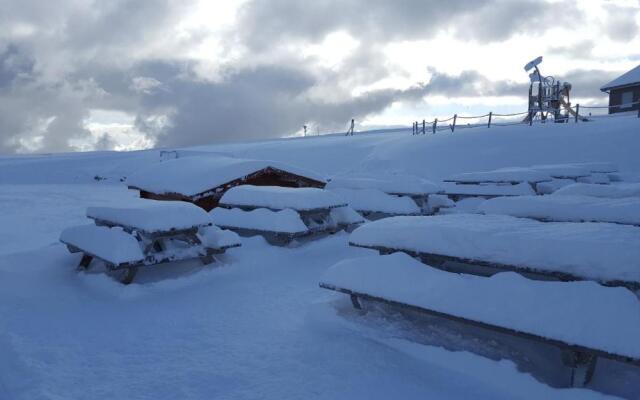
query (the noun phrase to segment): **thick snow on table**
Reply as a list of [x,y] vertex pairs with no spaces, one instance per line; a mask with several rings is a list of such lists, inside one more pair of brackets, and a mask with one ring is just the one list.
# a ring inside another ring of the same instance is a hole
[[210,217],[205,210],[191,203],[179,201],[138,200],[133,202],[129,206],[115,207],[88,207],[87,212],[87,217],[97,220],[101,220],[151,233],[155,232],[186,229],[211,224]]
[[274,211],[268,209],[262,208],[246,211],[239,209],[227,209],[218,207],[210,211],[211,218],[214,223],[221,227],[250,229],[262,231],[276,232],[294,234],[307,232],[308,228],[302,221],[299,215],[296,211],[289,209]]
[[275,161],[253,160],[212,155],[213,156],[197,156],[181,158],[166,161],[146,167],[129,177],[126,182],[130,186],[155,193],[177,193],[187,196],[193,196],[207,191],[237,179],[241,179],[257,171],[270,167],[323,182],[323,178],[315,173],[301,168]]
[[488,278],[449,273],[426,266],[404,253],[397,253],[386,256],[371,256],[340,261],[325,273],[320,282],[366,294],[493,325],[604,351],[619,355],[640,358],[640,300],[628,289],[604,287],[594,282],[545,282],[529,280],[515,273],[501,273]]
[[455,195],[482,196],[510,196],[529,195],[536,194],[530,184],[526,183],[511,184],[509,183],[486,183],[472,184],[449,182],[442,182],[442,188],[446,194]]
[[420,209],[412,198],[407,196],[403,196],[391,195],[376,189],[360,189],[332,188],[330,190],[338,195],[346,201],[350,206],[359,211],[364,212],[380,212],[388,214],[405,215],[416,215],[421,213]]
[[350,206],[344,206],[331,209],[330,214],[331,220],[337,224],[342,225],[348,225],[359,224],[365,222],[365,219],[356,211]]
[[552,178],[550,174],[531,168],[509,167],[507,168],[502,168],[490,171],[472,172],[463,173],[454,175],[445,180],[449,181],[465,183],[478,183],[483,182],[504,183],[508,182],[512,183],[523,182],[528,182],[532,183],[551,180]]
[[237,206],[264,207],[274,210],[282,210],[288,208],[301,211],[320,209],[325,209],[342,206],[348,204],[343,199],[333,193],[323,189],[313,188],[291,188],[275,186],[266,186],[240,185],[232,188],[225,192],[220,201],[220,205]]
[[350,236],[350,242],[359,245],[380,247],[464,258],[547,271],[556,271],[594,280],[609,281],[618,280],[640,282],[640,229],[632,226],[596,223],[564,223],[544,222],[501,215],[454,214],[450,215],[407,217],[393,217],[369,223],[356,229]]
[[640,225],[640,197],[620,198],[616,199],[608,198],[600,198],[588,196],[568,196],[530,196],[494,198],[486,201],[479,206],[479,211],[488,214],[499,214],[561,222],[607,222],[636,225]]
[[589,176],[592,172],[586,167],[574,164],[546,164],[542,165],[535,165],[530,168],[547,174],[554,178],[569,178],[576,179],[574,178]]
[[588,169],[591,173],[614,173],[619,171],[619,168],[617,164],[609,162],[582,162],[578,163],[571,163],[574,165]]
[[374,177],[352,176],[337,176],[332,178],[327,184],[326,189],[342,188],[351,189],[375,189],[390,194],[419,195],[438,193],[442,190],[437,184],[419,177],[406,174],[401,174],[392,176],[385,175]]
[[630,197],[640,197],[640,183],[618,183],[609,185],[578,183],[566,186],[555,191],[552,195],[579,195],[599,197],[617,198]]
[[239,236],[233,231],[221,229],[214,225],[208,226],[199,229],[198,235],[204,246],[210,248],[217,249],[240,246],[241,242]]
[[110,228],[93,225],[82,225],[65,229],[60,236],[60,241],[76,247],[113,264],[118,265],[124,263],[135,263],[143,260],[144,256],[140,248],[139,242],[130,234],[125,232],[120,228]]
[[572,179],[553,179],[552,181],[546,182],[541,182],[536,185],[536,192],[539,194],[550,194],[565,186],[571,185],[576,183],[576,181]]

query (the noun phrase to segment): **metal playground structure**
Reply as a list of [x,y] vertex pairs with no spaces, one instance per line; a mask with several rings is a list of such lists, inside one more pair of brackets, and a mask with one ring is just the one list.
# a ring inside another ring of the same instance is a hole
[[530,123],[537,117],[543,122],[552,116],[555,123],[563,123],[569,121],[569,114],[576,118],[579,110],[573,110],[570,101],[570,93],[572,86],[569,82],[562,82],[556,79],[552,76],[543,76],[538,66],[542,61],[544,57],[540,56],[525,65],[524,70],[529,73],[530,82],[528,100],[528,113],[523,122]]

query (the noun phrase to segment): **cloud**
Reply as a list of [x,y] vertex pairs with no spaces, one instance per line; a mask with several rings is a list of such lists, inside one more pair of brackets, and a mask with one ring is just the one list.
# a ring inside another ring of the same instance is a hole
[[625,7],[612,4],[608,4],[605,8],[606,11],[604,23],[604,31],[611,39],[619,41],[629,41],[636,37],[640,29],[636,21],[636,17],[640,11],[640,8],[636,7]]
[[[166,90],[145,94],[141,102],[143,109],[137,121],[138,129],[156,137],[158,146],[175,146],[276,137],[297,131],[306,123],[313,123],[328,129],[342,127],[352,118],[358,118],[385,109],[397,96],[398,92],[391,90],[376,91],[334,102],[323,101],[310,96],[309,92],[317,83],[316,78],[306,70],[290,66],[264,66],[248,69],[226,71],[223,81],[215,82],[187,78],[180,67],[155,63],[145,68],[149,74],[153,68],[158,71],[154,79],[163,80]],[[153,123],[152,117],[168,113],[168,121],[159,125]]]
[[441,95],[449,97],[472,97],[495,96],[525,96],[528,89],[528,84],[514,82],[506,80],[493,81],[482,75],[476,71],[470,70],[463,71],[458,75],[451,75],[430,69],[431,77],[430,81],[424,88],[425,94],[432,95]]
[[[351,118],[359,120],[381,112],[394,103],[421,103],[429,94],[449,97],[524,96],[528,85],[506,80],[491,80],[471,67],[455,75],[430,68],[430,82],[406,84],[407,71],[385,53],[386,44],[429,39],[441,35],[481,46],[524,35],[527,41],[554,25],[558,7],[572,16],[565,24],[580,24],[584,16],[573,2],[559,0],[554,7],[540,5],[536,0],[451,0],[444,3],[434,0],[321,0],[306,3],[292,0],[250,1],[241,6],[235,23],[215,38],[221,49],[209,47],[207,31],[200,27],[184,33],[184,17],[194,9],[192,1],[161,0],[154,2],[115,0],[110,2],[63,0],[54,2],[0,0],[0,143],[0,152],[59,151],[94,148],[131,148],[122,142],[136,129],[130,142],[171,146],[278,137],[299,131],[303,124],[319,125],[323,131],[344,129]],[[617,7],[609,7],[606,22],[611,35],[622,39],[638,29]],[[575,71],[567,74],[577,93],[586,93],[586,85],[598,86],[609,78],[604,71]],[[127,119],[115,129],[113,124],[89,125],[96,109],[118,111]],[[551,52],[587,57],[594,43],[586,40],[575,45],[552,48]],[[328,64],[321,52],[335,50],[333,42],[325,43],[328,37],[349,39],[351,46]],[[403,88],[361,90],[397,78],[404,79]],[[314,46],[320,50],[304,52]]]
[[[149,57],[149,48],[167,35],[167,29],[178,22],[190,4],[170,1],[142,2],[128,0],[76,2],[72,1],[45,2],[34,0],[12,1],[0,0],[0,7],[3,11],[0,20],[0,152],[47,151],[67,151],[76,149],[70,142],[91,137],[84,125],[91,108],[104,108],[125,109],[135,113],[137,97],[128,87],[136,76],[131,76],[129,70],[143,58]],[[149,82],[145,82],[144,90],[153,90]]]
[[[431,38],[440,32],[452,30],[459,38],[481,42],[505,40],[517,33],[543,32],[556,16],[553,7],[546,6],[535,0],[508,1],[504,0],[450,0],[444,4],[438,0],[400,0],[391,2],[383,0],[360,1],[356,0],[326,0],[310,2],[300,2],[293,0],[274,0],[269,2],[253,0],[241,8],[239,25],[244,27],[239,32],[242,42],[254,50],[268,48],[275,43],[308,41],[318,43],[326,34],[336,31],[345,31],[367,42],[387,42],[397,40],[421,40]],[[573,16],[570,23],[578,23],[583,14],[572,2],[564,1],[561,6]]]

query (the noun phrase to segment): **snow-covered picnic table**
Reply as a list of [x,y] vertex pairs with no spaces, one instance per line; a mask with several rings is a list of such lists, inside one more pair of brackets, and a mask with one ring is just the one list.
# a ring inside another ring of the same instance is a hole
[[221,199],[220,207],[213,209],[210,213],[213,222],[218,226],[233,230],[244,236],[261,235],[274,245],[286,245],[294,239],[326,232],[332,233],[340,229],[349,229],[365,221],[359,214],[349,207],[344,199],[333,193],[319,188],[294,188],[266,186],[241,185],[228,190]]
[[94,220],[95,225],[85,225],[68,228],[61,233],[60,241],[67,245],[70,251],[84,253],[78,268],[87,269],[93,258],[103,260],[109,270],[123,283],[129,283],[133,280],[138,267],[155,265],[161,263],[199,258],[206,264],[214,261],[213,255],[223,253],[226,249],[241,245],[235,233],[222,230],[212,225],[211,217],[202,209],[190,203],[180,202],[141,200],[129,206],[123,207],[91,207],[87,209],[87,217]]
[[554,192],[553,195],[580,195],[598,197],[613,198],[636,197],[640,197],[640,183],[618,183],[610,185],[591,184],[581,183],[574,183],[574,184],[563,187]]
[[230,189],[223,195],[220,201],[220,206],[229,208],[233,207],[249,210],[259,208],[266,208],[272,210],[277,210],[292,209],[301,212],[312,212],[346,206],[346,202],[338,196],[326,190],[315,188],[292,188],[276,186],[264,186],[242,185]]
[[350,206],[370,219],[376,219],[396,215],[417,215],[434,212],[434,208],[429,201],[430,197],[442,192],[442,188],[438,185],[425,179],[415,176],[404,174],[400,175],[362,176],[340,176],[334,177],[328,182],[326,189],[338,194],[349,202]]
[[545,196],[527,196],[494,198],[483,202],[477,210],[485,214],[498,214],[535,219],[543,221],[568,222],[601,222],[634,225],[640,226],[640,197],[618,198],[602,198],[587,196],[569,195],[565,196],[559,195],[549,195]]
[[558,278],[564,280],[593,280],[612,285],[621,285],[637,288],[640,284],[640,229],[634,226],[600,223],[569,223],[541,222],[529,219],[500,215],[454,214],[448,215],[413,217],[393,217],[366,224],[356,229],[350,236],[350,245],[376,249],[384,253],[401,251],[418,256],[429,264],[446,269],[454,269],[458,272],[474,273],[489,275],[498,271],[510,270],[529,275]]
[[570,353],[573,367],[583,367],[582,371],[576,369],[573,374],[582,373],[581,377],[571,375],[576,386],[587,383],[595,367],[596,357],[604,357],[640,366],[640,303],[635,295],[626,289],[605,287],[593,282],[547,282],[530,280],[511,272],[504,272],[488,278],[449,273],[429,267],[401,252],[385,256],[371,256],[340,261],[328,270],[321,279],[321,287],[349,294],[355,307],[361,307],[360,299],[377,301],[505,333],[553,344]]
[[418,196],[441,193],[442,190],[439,185],[422,178],[406,174],[389,176],[385,175],[372,177],[366,176],[341,176],[333,177],[327,184],[326,189],[332,190],[337,188],[356,189],[371,189],[378,190],[387,194],[398,195]]
[[445,179],[445,182],[451,182],[467,184],[492,183],[503,183],[518,184],[523,182],[532,183],[536,183],[545,181],[549,181],[553,178],[549,173],[531,168],[512,167],[508,168],[503,168],[490,171],[469,172],[457,174]]

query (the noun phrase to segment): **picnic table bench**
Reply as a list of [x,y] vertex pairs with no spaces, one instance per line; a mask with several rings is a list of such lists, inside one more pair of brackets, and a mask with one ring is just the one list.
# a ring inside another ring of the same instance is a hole
[[525,196],[506,198],[496,198],[488,200],[479,205],[478,211],[485,214],[493,214],[510,215],[515,217],[530,218],[545,222],[590,222],[611,223],[640,226],[640,197],[620,198],[600,198],[588,196],[572,195],[547,195],[545,196]]
[[634,294],[624,289],[604,287],[593,282],[550,282],[532,281],[513,273],[503,273],[487,278],[454,274],[427,267],[405,254],[397,253],[386,256],[374,256],[344,260],[329,269],[321,279],[320,287],[349,295],[354,308],[363,309],[363,300],[378,302],[402,309],[438,317],[479,328],[553,345],[562,350],[562,362],[571,367],[570,386],[587,385],[594,373],[597,359],[604,358],[640,366],[640,303]]
[[349,239],[349,245],[373,249],[385,254],[401,251],[411,255],[432,266],[454,272],[489,276],[501,271],[513,271],[535,279],[574,280],[592,280],[608,286],[624,286],[634,290],[640,288],[640,231],[637,227],[614,224],[592,223],[541,222],[533,220],[502,215],[453,214],[447,215],[412,217],[393,217],[369,223],[354,230]]
[[224,253],[227,249],[240,246],[238,238],[233,232],[223,231],[213,225],[206,212],[193,204],[181,202],[142,200],[133,205],[122,207],[88,207],[87,217],[93,220],[94,224],[71,227],[61,232],[60,241],[66,245],[70,252],[83,254],[78,266],[80,270],[89,268],[93,259],[98,259],[104,262],[108,273],[121,282],[127,284],[132,282],[139,268],[177,261],[199,259],[205,264],[213,263],[215,255]]
[[219,206],[211,211],[212,219],[216,225],[235,231],[243,236],[262,235],[272,244],[285,245],[297,238],[305,237],[320,233],[334,233],[341,229],[348,230],[364,222],[363,218],[349,206],[345,200],[333,193],[322,189],[312,188],[293,188],[266,186],[241,185],[228,190],[221,198]]
[[442,189],[439,185],[417,176],[404,174],[400,175],[350,176],[335,176],[327,184],[326,189],[337,193],[349,200],[349,204],[359,212],[375,219],[392,215],[415,215],[433,213],[429,200],[430,196],[442,193]]
[[566,164],[558,164],[536,165],[529,167],[516,167],[504,168],[488,171],[472,172],[457,174],[445,179],[443,186],[446,194],[456,201],[463,198],[474,197],[492,198],[502,196],[509,196],[543,194],[549,194],[565,186],[580,182],[584,183],[605,184],[610,183],[609,172],[600,171],[617,171],[617,167],[610,163],[568,163]]

